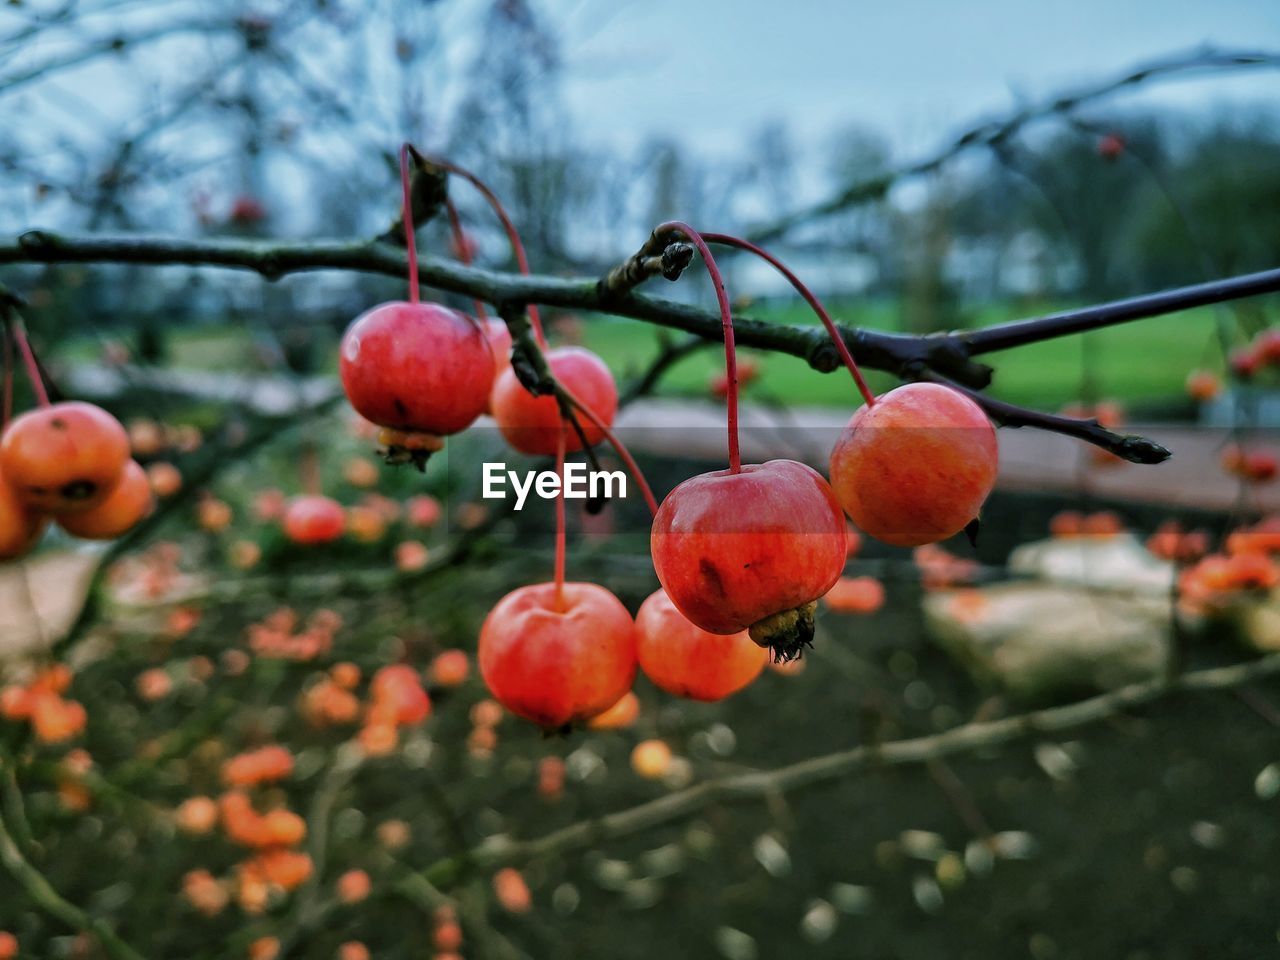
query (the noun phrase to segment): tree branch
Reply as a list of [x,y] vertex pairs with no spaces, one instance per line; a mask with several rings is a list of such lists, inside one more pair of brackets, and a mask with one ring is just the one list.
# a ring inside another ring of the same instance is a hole
[[[768,771],[720,777],[627,809],[577,823],[532,840],[515,840],[505,836],[492,837],[472,850],[464,862],[476,868],[487,869],[597,845],[687,817],[712,804],[742,802],[836,780],[872,767],[914,765],[1013,741],[1034,734],[1050,734],[1091,724],[1178,692],[1208,692],[1236,688],[1248,682],[1280,673],[1280,654],[1272,654],[1257,660],[1181,674],[1178,678],[1137,683],[1070,704],[985,722],[970,723],[933,735],[834,752]],[[446,886],[459,876],[464,861],[446,857],[428,866],[422,875],[435,886]]]
[[25,858],[11,834],[4,817],[0,814],[0,862],[33,903],[46,913],[74,930],[88,934],[99,942],[104,953],[112,960],[142,960],[142,956],[117,936],[106,922],[91,916],[61,896],[41,873]]
[[1017,406],[963,386],[938,375],[926,372],[920,379],[948,386],[968,396],[978,404],[992,421],[1003,427],[1014,428],[1031,427],[1072,437],[1099,447],[1129,462],[1139,464],[1155,464],[1166,461],[1172,453],[1162,445],[1139,435],[1114,433],[1101,425],[1096,418],[1074,418],[1045,413]]
[[[406,263],[404,250],[376,240],[332,240],[309,242],[267,242],[226,238],[193,240],[169,236],[135,235],[74,235],[32,229],[9,243],[0,243],[0,263],[122,262],[126,263],[206,265],[252,270],[273,281],[289,273],[323,269],[337,269],[405,277]],[[604,312],[679,329],[719,343],[723,334],[718,313],[690,305],[629,292],[602,297],[598,280],[501,273],[420,257],[420,279],[423,285],[491,302],[499,309],[535,304],[579,310]],[[908,369],[928,367],[978,389],[990,383],[992,369],[968,358],[966,349],[953,334],[919,336],[840,328],[859,364],[901,375]],[[735,316],[735,336],[741,345],[800,357],[821,372],[830,372],[842,366],[838,353],[822,327],[772,324]]]
[[972,356],[1090,331],[1169,313],[1280,291],[1280,269],[1272,269],[1124,299],[1035,318],[1010,322],[956,334]]
[[[1093,421],[1062,417],[1017,407],[978,392],[991,382],[992,368],[973,360],[974,356],[1181,310],[1280,290],[1280,268],[972,330],[919,336],[839,328],[858,363],[909,379],[938,381],[964,390],[1001,426],[1029,426],[1078,438],[1135,463],[1159,463],[1169,456],[1167,449],[1143,437],[1114,434]],[[130,262],[219,266],[255,270],[270,280],[297,271],[331,268],[402,276],[406,269],[404,252],[383,241],[258,242],[234,240],[194,240],[149,236],[71,236],[36,230],[22,234],[15,243],[0,246],[0,262]],[[722,336],[719,316],[701,308],[637,294],[631,288],[650,276],[684,269],[686,251],[654,233],[636,255],[598,281],[493,272],[442,261],[421,260],[420,273],[423,284],[493,303],[510,325],[529,303],[608,312],[686,331],[707,341],[719,341]],[[769,324],[747,318],[734,319],[739,344],[802,357],[817,370],[828,372],[840,366],[839,355],[823,328]],[[531,372],[546,384],[553,383],[537,349],[516,352],[540,369]],[[520,320],[512,328],[518,346],[532,347],[532,339],[521,335]]]
[[960,154],[972,148],[997,145],[1034,121],[1069,111],[1148,80],[1201,70],[1218,70],[1280,66],[1280,54],[1270,51],[1224,50],[1205,47],[1185,53],[1173,55],[1139,65],[1112,79],[1085,86],[1071,92],[1055,95],[1041,102],[1027,106],[1002,119],[977,123],[935,154],[881,174],[849,183],[828,199],[793,212],[754,230],[748,237],[758,243],[776,239],[800,225],[824,218],[884,196],[899,181],[932,173]]

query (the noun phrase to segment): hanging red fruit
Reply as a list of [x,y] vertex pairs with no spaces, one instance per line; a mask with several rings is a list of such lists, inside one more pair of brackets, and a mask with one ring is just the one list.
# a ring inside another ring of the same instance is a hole
[[648,597],[641,606],[636,617],[637,654],[640,668],[657,687],[673,695],[701,701],[717,701],[737,692],[752,682],[762,671],[768,660],[768,651],[753,642],[745,631],[733,634],[714,634],[701,629],[682,615],[663,590],[659,589]]
[[486,409],[495,365],[492,350],[478,322],[455,310],[433,303],[389,302],[376,307],[356,319],[343,336],[340,354],[340,376],[348,399],[359,414],[380,426],[444,436],[464,430]]
[[420,300],[409,174],[409,144],[400,150],[403,219],[408,261],[409,300],[381,304],[358,317],[345,332],[340,348],[339,373],[347,399],[364,418],[388,430],[388,461],[412,462],[422,467],[431,452],[440,448],[443,437],[463,430],[486,410],[494,376],[494,355],[481,323],[456,310]]
[[[519,451],[532,455],[554,455],[562,420],[557,398],[549,395],[534,397],[521,383],[509,365],[499,376],[493,391],[492,410],[495,419],[506,440]],[[592,352],[580,347],[562,347],[546,351],[546,359],[554,377],[607,426],[611,425],[617,410],[618,394],[613,376],[602,360]],[[598,444],[604,437],[604,431],[593,423],[583,422],[583,430],[590,445]],[[566,437],[567,452],[581,451],[583,445],[576,432],[571,430]]]
[[[725,348],[726,410],[729,469],[697,476],[677,486],[663,502],[654,519],[651,535],[651,552],[657,576],[674,606],[697,627],[715,634],[736,634],[746,629],[755,643],[771,648],[777,659],[794,659],[812,640],[816,600],[825,594],[843,571],[847,553],[846,521],[831,488],[817,472],[804,464],[783,459],[748,466],[741,463],[738,436],[738,374],[731,309],[723,281],[704,236],[682,222],[660,224],[654,236],[681,234],[696,247],[713,282],[720,309]],[[707,234],[708,238],[759,251],[750,244],[720,235]],[[850,357],[851,373],[859,377]]]
[[881,541],[897,546],[916,546],[936,542],[957,534],[975,520],[994,485],[999,467],[996,431],[982,409],[971,399],[949,387],[928,383],[913,383],[896,388],[856,411],[832,450],[830,468],[832,484],[841,504],[859,529]]
[[87,509],[104,500],[120,479],[131,453],[127,432],[119,421],[100,407],[82,402],[62,402],[43,406],[20,415],[9,424],[0,440],[0,469],[20,498],[32,508],[59,513]]
[[503,598],[488,615],[480,632],[478,656],[481,675],[495,699],[516,715],[551,730],[582,722],[610,708],[630,689],[636,672],[636,648],[634,624],[628,611],[611,592],[595,584],[570,582],[558,593],[555,582],[520,587]]
[[812,637],[815,603],[838,580],[846,561],[846,521],[827,481],[811,468],[795,461],[776,460],[693,477],[676,487],[662,503],[652,527],[651,550],[657,576],[675,607],[696,626],[715,634],[734,634],[747,629],[752,639],[784,659],[796,656]]
[[14,559],[27,553],[41,537],[47,524],[45,517],[25,504],[0,473],[0,560]]

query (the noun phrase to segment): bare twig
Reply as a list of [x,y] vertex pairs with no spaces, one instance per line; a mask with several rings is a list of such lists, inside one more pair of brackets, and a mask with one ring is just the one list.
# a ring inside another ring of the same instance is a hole
[[1010,137],[1030,123],[1058,114],[1064,114],[1086,103],[1101,99],[1149,80],[1202,70],[1222,70],[1280,66],[1280,53],[1271,51],[1223,50],[1207,47],[1141,64],[1114,78],[1085,86],[1073,91],[1052,96],[1043,101],[1026,106],[1004,118],[980,122],[966,130],[948,145],[932,155],[883,173],[847,184],[825,200],[793,212],[753,231],[748,237],[758,243],[778,238],[798,226],[819,220],[859,205],[882,198],[892,187],[901,181],[935,172],[957,156],[975,147],[989,147]]
[[1017,406],[955,383],[937,375],[927,372],[920,379],[944,384],[963,393],[973,399],[995,423],[1008,428],[1031,427],[1072,437],[1099,447],[1129,462],[1140,464],[1157,464],[1169,458],[1172,454],[1167,448],[1147,438],[1130,434],[1117,434],[1103,427],[1096,418],[1075,418],[1041,412]]
[[[1171,680],[1156,680],[1134,684],[1070,704],[984,722],[973,722],[933,735],[834,752],[764,772],[745,773],[714,779],[633,807],[574,824],[532,840],[516,840],[506,836],[491,837],[471,851],[465,863],[483,869],[559,854],[620,838],[686,817],[712,804],[740,802],[833,781],[873,767],[914,765],[1012,741],[1029,735],[1073,729],[1110,718],[1178,692],[1207,692],[1233,689],[1254,680],[1280,673],[1280,653],[1251,661],[1182,674]],[[445,886],[456,880],[463,862],[446,857],[425,868],[424,877],[434,885]]]

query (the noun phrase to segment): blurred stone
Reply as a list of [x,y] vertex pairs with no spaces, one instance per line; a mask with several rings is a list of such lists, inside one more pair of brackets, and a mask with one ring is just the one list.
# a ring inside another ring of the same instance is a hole
[[1258,597],[1238,597],[1227,609],[1227,619],[1233,621],[1240,638],[1248,647],[1261,652],[1274,652],[1280,650],[1280,592],[1275,591]]
[[974,839],[967,844],[964,855],[964,865],[969,873],[976,876],[984,876],[990,873],[994,865],[994,855],[988,843],[982,840]]
[[1254,787],[1255,793],[1260,799],[1269,800],[1280,794],[1280,764],[1272,763],[1263,768],[1255,778]]
[[580,895],[577,889],[573,884],[566,882],[556,887],[552,895],[552,908],[563,917],[573,913],[577,908],[580,902]]
[[629,882],[621,890],[623,899],[627,907],[638,910],[651,908],[659,903],[662,897],[663,885],[658,881],[652,878],[641,878]]
[[1043,699],[1061,695],[1078,696],[1081,690],[1105,690],[1157,677],[1165,665],[1172,606],[1169,596],[1139,591],[1127,594],[1043,583],[1013,582],[977,589],[931,593],[924,598],[925,620],[932,638],[982,681],[995,684],[1021,699]]
[[769,874],[775,877],[781,877],[787,875],[791,868],[791,859],[786,849],[773,834],[762,834],[756,840],[753,846],[753,852],[756,859]]
[[943,894],[940,888],[933,878],[921,875],[914,878],[912,885],[912,893],[918,908],[927,913],[934,913],[940,910],[944,904]]
[[1175,571],[1173,565],[1155,557],[1134,537],[1128,534],[1116,534],[1112,536],[1055,538],[1021,545],[1011,553],[1008,563],[1010,572],[1058,584],[1086,587],[1109,591],[1141,593],[1157,597],[1167,602],[1174,581]]
[[728,960],[755,960],[758,955],[758,950],[755,940],[749,935],[734,928],[721,926],[717,929],[715,935],[715,942],[720,953]]
[[837,909],[844,913],[857,915],[866,912],[872,901],[872,892],[870,888],[861,885],[846,883],[834,883],[831,889],[831,899]]
[[812,943],[822,943],[829,939],[835,931],[838,921],[838,915],[832,904],[822,900],[815,900],[811,904],[802,918],[800,926],[800,933],[808,941]]
[[1033,836],[1025,831],[1002,831],[992,836],[991,841],[992,849],[996,856],[1006,859],[1030,859],[1035,853],[1037,844]]
[[1071,755],[1058,744],[1050,742],[1043,742],[1034,747],[1034,756],[1037,763],[1049,776],[1056,780],[1063,781],[1071,779],[1076,770],[1076,764]]
[[936,833],[929,831],[909,829],[902,832],[899,838],[899,843],[904,853],[914,858],[931,861],[935,861],[945,852],[945,842],[943,837]]
[[101,556],[101,548],[94,545],[82,550],[62,550],[37,553],[21,561],[0,562],[0,658],[27,655],[44,649],[52,640],[65,634],[79,613]]

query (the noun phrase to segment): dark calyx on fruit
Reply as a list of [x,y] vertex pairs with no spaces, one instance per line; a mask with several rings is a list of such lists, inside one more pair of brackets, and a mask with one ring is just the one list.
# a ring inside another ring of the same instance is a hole
[[816,600],[797,607],[774,614],[751,625],[748,630],[750,638],[758,645],[770,649],[775,662],[788,662],[801,657],[806,647],[811,647],[815,628]]

